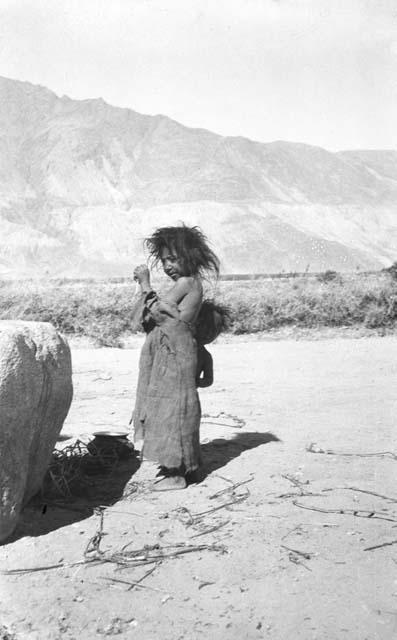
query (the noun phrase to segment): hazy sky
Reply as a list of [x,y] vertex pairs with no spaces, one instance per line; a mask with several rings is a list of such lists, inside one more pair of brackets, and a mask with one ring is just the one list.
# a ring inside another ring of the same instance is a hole
[[202,127],[227,135],[240,135],[263,141],[283,139],[323,146],[332,150],[348,148],[397,148],[397,0],[0,0],[0,75],[44,85],[59,94],[81,99],[100,96],[114,105],[126,106],[145,114],[163,113],[189,126]]

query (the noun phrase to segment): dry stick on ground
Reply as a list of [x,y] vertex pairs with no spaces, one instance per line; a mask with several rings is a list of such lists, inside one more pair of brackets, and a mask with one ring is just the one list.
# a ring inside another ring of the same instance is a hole
[[[25,568],[6,570],[0,570],[0,574],[7,575],[14,575],[31,573],[44,571],[62,568],[69,568],[74,567],[80,565],[85,565],[89,562],[86,560],[83,560],[70,563],[60,563],[52,565],[48,565],[40,566],[29,568]],[[95,564],[99,564],[101,563],[92,561],[94,565]]]
[[309,560],[311,559],[313,554],[305,552],[300,551],[295,549],[290,548],[285,545],[280,545],[280,546],[288,551],[296,554],[300,556],[301,556],[307,560]]
[[56,569],[63,568],[71,568],[79,565],[94,566],[106,563],[113,563],[119,565],[123,565],[123,568],[127,568],[136,567],[161,562],[167,559],[172,559],[184,554],[203,550],[218,551],[222,553],[226,553],[226,546],[217,544],[202,544],[200,545],[191,545],[179,548],[176,545],[171,548],[175,550],[164,553],[163,549],[168,549],[172,547],[157,547],[160,552],[156,555],[150,555],[149,551],[145,548],[128,553],[119,552],[112,553],[97,551],[96,554],[100,554],[84,560],[71,563],[60,563],[55,565],[51,565],[28,568],[15,569],[3,571],[0,570],[0,574],[7,575],[16,575]]
[[300,508],[323,513],[334,513],[348,515],[352,515],[358,517],[383,520],[397,523],[397,519],[389,518],[379,515],[378,516],[376,511],[359,510],[347,509],[327,509],[311,506],[304,505],[294,500],[294,501],[291,503]]
[[233,492],[234,490],[240,486],[244,485],[254,480],[254,478],[250,478],[243,481],[235,483],[221,490],[210,496],[209,497],[210,500],[214,499],[224,494],[225,493]]
[[158,568],[161,564],[161,562],[156,562],[154,566],[150,569],[139,579],[135,582],[135,585],[137,585],[141,583]]
[[364,551],[371,551],[388,546],[391,546],[397,544],[397,540],[393,540],[393,541],[386,542],[381,544],[365,548]]
[[69,563],[59,563],[55,565],[51,565],[2,571],[0,573],[5,575],[22,574],[55,569],[72,567],[80,565],[92,566],[107,563],[113,563],[126,568],[134,567],[161,562],[166,559],[172,559],[185,554],[203,550],[219,551],[226,554],[226,549],[224,545],[214,544],[186,545],[184,543],[162,547],[158,544],[153,546],[147,545],[140,549],[130,551],[110,552],[105,552],[100,549],[100,542],[105,534],[103,530],[104,514],[102,509],[96,512],[100,517],[99,528],[89,541],[84,552],[85,560]]
[[140,567],[141,566],[146,566],[152,564],[157,564],[157,561],[153,559],[149,559],[147,560],[140,560],[136,562],[133,563],[135,564],[118,564],[115,570],[116,571],[123,571],[127,569]]
[[146,545],[142,548],[128,551],[124,551],[130,543],[126,543],[120,552],[103,552],[100,548],[100,543],[104,535],[103,528],[103,510],[97,511],[100,516],[100,522],[98,530],[88,543],[84,555],[89,560],[95,559],[104,562],[109,562],[130,567],[148,563],[158,562],[168,558],[174,558],[180,555],[196,551],[211,550],[226,551],[224,546],[203,544],[201,545],[184,545],[183,543],[161,547],[159,544],[151,545]]
[[109,508],[107,511],[108,514],[112,514],[129,515],[136,516],[142,518],[146,517],[145,516],[136,512],[126,511],[120,511]]
[[139,582],[132,582],[104,576],[100,576],[103,578],[101,579],[107,580],[111,582],[124,584],[129,586],[130,587],[126,590],[128,591],[136,587],[137,588],[146,589],[152,591],[158,592],[165,593],[163,590],[148,586],[139,584]]
[[227,482],[231,485],[233,485],[233,481],[230,479],[226,477],[219,474],[214,474],[214,478],[215,477],[219,478]]
[[282,541],[294,532],[298,530],[302,531],[302,525],[297,525],[292,529],[287,532],[281,539]]
[[[309,485],[309,480],[303,483],[296,479],[292,476],[288,475],[283,475],[282,473],[281,477],[292,483],[300,492],[300,496],[317,496],[321,494],[313,493],[309,491],[305,491],[303,487]],[[275,496],[278,498],[286,498],[295,497],[297,493],[286,493]]]
[[136,587],[148,589],[154,591],[163,592],[163,590],[140,584],[160,566],[161,562],[156,562],[155,565],[140,578],[134,582],[130,582],[122,580],[109,577],[102,577],[105,579],[115,582],[127,584],[129,585],[128,591],[129,591]]
[[303,566],[306,570],[311,571],[312,571],[310,567],[309,567],[304,563],[300,560],[300,557],[310,560],[312,556],[308,553],[302,552],[298,550],[292,549],[284,545],[280,546],[288,551],[288,553],[289,561],[294,563],[295,564]]
[[171,545],[164,547],[160,547],[160,545],[154,545],[155,548],[145,548],[129,552],[124,552],[106,553],[100,558],[105,562],[111,562],[129,567],[136,566],[143,563],[153,563],[153,561],[162,561],[169,558],[174,558],[192,552],[208,550],[226,552],[224,545],[208,544],[202,544],[200,545],[191,545],[187,546]]
[[367,494],[387,500],[392,502],[397,503],[397,498],[390,497],[385,495],[381,494],[368,490],[361,489],[356,487],[336,487],[334,488],[329,488],[321,490],[324,492],[329,492],[337,490],[350,490],[356,492],[364,493]]
[[303,566],[306,570],[311,571],[313,570],[309,567],[299,559],[299,557],[292,552],[289,552],[289,561],[294,563],[295,564]]
[[212,533],[218,530],[230,522],[230,519],[219,524],[209,528],[203,531],[190,536],[190,539],[194,538],[211,533]]
[[295,486],[301,490],[302,490],[302,486],[308,485],[309,483],[309,481],[308,480],[304,482],[301,481],[288,474],[281,474],[281,477],[292,483]]
[[100,518],[99,528],[94,535],[88,542],[86,548],[84,552],[84,557],[88,558],[91,554],[100,555],[104,553],[99,549],[102,538],[106,535],[103,531],[104,519],[104,507],[97,507],[94,511]]
[[[180,507],[174,510],[173,511],[181,521],[188,526],[194,525],[201,520],[203,516],[213,513],[221,509],[229,507],[244,501],[249,497],[250,493],[246,486],[246,493],[237,496],[232,500],[207,510],[202,512],[192,513],[185,507]],[[229,492],[233,493],[236,488],[253,480],[253,478],[237,483],[233,484],[225,489],[209,497],[212,499]],[[178,514],[187,514],[188,518],[188,522],[184,522]],[[164,517],[168,517],[168,513],[162,516]]]
[[218,506],[208,510],[201,512],[193,514],[192,514],[195,519],[200,518],[205,515],[207,515],[224,508],[240,503],[244,501],[248,498],[250,494],[248,490],[247,489],[247,493],[241,496],[237,496],[234,500],[230,501]]
[[306,447],[306,451],[316,454],[336,455],[340,456],[357,457],[371,457],[386,456],[390,457],[395,460],[397,460],[397,454],[391,451],[375,452],[362,453],[352,452],[341,452],[329,450],[322,449],[315,444],[316,443],[312,443]]
[[202,423],[222,426],[234,428],[241,428],[246,425],[245,421],[237,416],[223,412],[218,413],[217,415],[203,414],[201,418],[211,418],[215,419],[222,418],[229,418],[234,421],[234,424],[227,424],[210,421],[206,420],[202,420]]

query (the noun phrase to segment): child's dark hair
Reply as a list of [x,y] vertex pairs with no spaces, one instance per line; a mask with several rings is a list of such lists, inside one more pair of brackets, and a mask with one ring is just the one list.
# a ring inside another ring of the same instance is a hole
[[150,237],[145,240],[145,244],[149,252],[155,263],[161,261],[161,253],[164,248],[174,252],[182,261],[188,275],[201,275],[213,273],[215,276],[219,276],[219,260],[213,251],[209,248],[207,238],[198,227],[189,227],[184,225],[158,228]]
[[231,318],[230,309],[226,306],[216,303],[213,300],[207,299],[202,303],[196,323],[196,338],[198,343],[203,344],[208,344],[215,340],[219,335],[219,334],[227,329],[230,323]]

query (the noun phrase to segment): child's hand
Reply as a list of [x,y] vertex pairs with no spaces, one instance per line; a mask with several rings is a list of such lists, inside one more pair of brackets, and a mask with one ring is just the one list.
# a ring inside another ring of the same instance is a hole
[[144,283],[148,283],[150,280],[150,274],[149,270],[147,266],[143,264],[138,266],[134,269],[133,275],[134,279],[135,280],[141,284]]

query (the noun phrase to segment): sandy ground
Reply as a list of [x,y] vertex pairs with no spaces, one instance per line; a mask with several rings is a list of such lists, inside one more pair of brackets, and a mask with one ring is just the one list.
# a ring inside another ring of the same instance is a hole
[[[24,574],[0,576],[0,637],[37,640],[88,639],[116,635],[143,640],[213,639],[336,640],[381,640],[397,638],[397,543],[370,551],[366,548],[397,540],[397,459],[390,455],[364,456],[325,455],[321,450],[356,453],[397,452],[394,435],[397,411],[397,339],[379,338],[308,341],[233,341],[212,346],[216,370],[215,386],[201,392],[203,417],[202,442],[207,475],[202,482],[180,492],[154,493],[143,480],[134,484],[135,460],[101,489],[88,506],[76,501],[74,510],[51,504],[37,504],[26,508],[14,539],[0,548],[1,570],[61,564],[58,568]],[[108,428],[126,429],[132,408],[139,350],[73,350],[75,398],[62,435],[83,436]],[[85,547],[99,527],[100,518],[93,507],[105,505],[102,550],[108,553],[151,545],[216,545],[155,564],[119,570],[115,563],[81,564]],[[241,429],[233,417],[215,418],[221,411],[246,421]],[[137,581],[152,568],[152,572],[135,588],[129,584]],[[376,497],[357,489],[383,494]],[[232,484],[248,480],[234,490]],[[312,442],[317,453],[306,449]],[[146,478],[141,468],[136,477]]]

